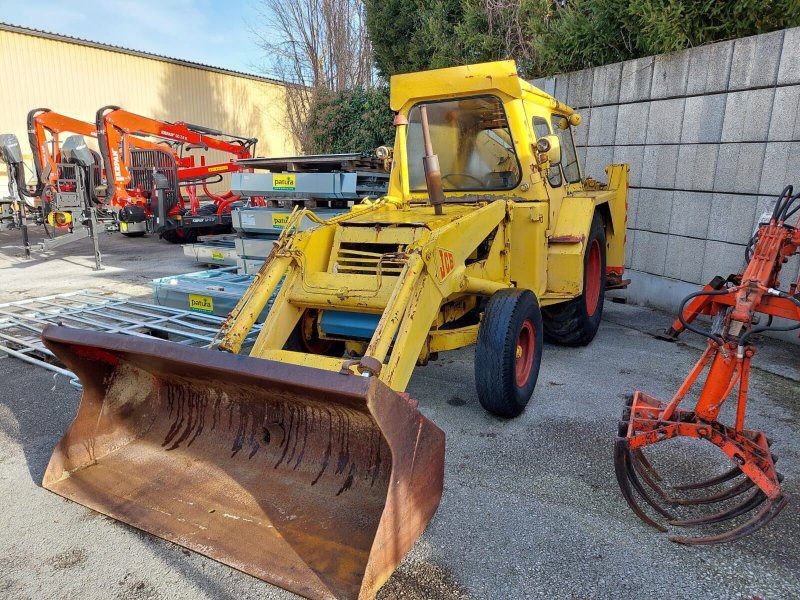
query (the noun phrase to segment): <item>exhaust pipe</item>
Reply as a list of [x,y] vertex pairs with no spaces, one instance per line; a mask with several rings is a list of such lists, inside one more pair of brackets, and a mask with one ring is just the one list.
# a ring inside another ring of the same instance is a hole
[[423,164],[430,205],[433,205],[435,215],[443,215],[442,205],[445,203],[445,199],[438,157],[433,151],[427,113],[427,105],[420,105],[421,122],[424,144],[424,149]]

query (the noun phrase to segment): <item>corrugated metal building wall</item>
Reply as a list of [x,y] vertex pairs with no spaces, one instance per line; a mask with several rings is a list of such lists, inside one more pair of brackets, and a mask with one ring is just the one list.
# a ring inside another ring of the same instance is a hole
[[[169,121],[185,121],[218,129],[227,133],[258,138],[257,153],[263,156],[292,155],[296,150],[294,140],[285,125],[286,108],[284,84],[274,80],[33,30],[0,23],[0,70],[3,80],[0,96],[0,133],[15,133],[30,159],[25,116],[31,108],[45,107],[77,119],[93,122],[97,108],[112,104],[143,115]],[[0,162],[0,178],[5,179],[5,167]]]

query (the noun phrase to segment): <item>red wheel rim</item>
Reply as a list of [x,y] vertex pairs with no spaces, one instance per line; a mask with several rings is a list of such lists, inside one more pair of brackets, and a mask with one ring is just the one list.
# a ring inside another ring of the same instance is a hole
[[303,344],[308,352],[312,354],[323,355],[327,353],[333,347],[334,341],[323,339],[304,339]]
[[523,324],[517,340],[516,350],[515,371],[516,381],[517,387],[524,387],[528,381],[531,372],[533,361],[533,357],[535,350],[535,333],[531,321],[526,319]]
[[589,249],[589,254],[586,268],[586,272],[584,293],[587,313],[590,317],[594,315],[599,304],[602,272],[601,274],[602,266],[600,246],[598,240],[593,240]]

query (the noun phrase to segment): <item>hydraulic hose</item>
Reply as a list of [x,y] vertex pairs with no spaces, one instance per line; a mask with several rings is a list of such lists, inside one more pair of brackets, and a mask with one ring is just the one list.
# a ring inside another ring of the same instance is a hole
[[39,197],[44,190],[45,184],[43,180],[43,167],[39,155],[38,141],[36,137],[35,124],[35,117],[40,113],[52,112],[47,108],[37,108],[28,112],[27,119],[29,146],[30,145],[32,152],[37,182],[34,192],[29,192],[24,184],[24,172],[20,174],[23,176],[16,181],[22,182],[22,186],[18,185],[19,191],[25,196],[30,198]]
[[789,220],[789,218],[800,210],[800,204],[792,210],[790,212],[790,209],[795,202],[800,198],[800,192],[791,197],[785,204],[783,209],[782,216],[781,220],[785,222]]
[[778,222],[784,222],[794,214],[800,211],[800,205],[790,211],[792,206],[800,197],[800,192],[793,194],[793,186],[787,185],[779,196],[772,214],[772,219]]
[[793,185],[787,185],[783,190],[779,196],[772,213],[772,219],[776,221],[781,221],[780,217],[782,212],[784,202],[792,197],[793,191]]
[[99,109],[96,113],[96,120],[95,120],[98,144],[102,158],[106,174],[106,193],[103,199],[103,203],[107,204],[112,197],[115,189],[114,182],[114,168],[111,162],[107,145],[107,137],[104,118],[107,111],[120,110],[120,107],[113,105],[108,105]]
[[[767,325],[753,328],[744,333],[740,338],[738,346],[737,353],[741,355],[748,339],[752,335],[767,331],[773,331],[780,332],[791,331],[800,328],[800,322],[785,326],[771,326],[771,319]],[[768,294],[788,300],[800,308],[800,299],[797,298],[781,290],[770,288]]]
[[701,290],[687,295],[682,301],[679,308],[678,318],[683,326],[689,331],[710,339],[722,347],[724,346],[724,341],[722,337],[695,327],[685,320],[683,315],[685,308],[689,301],[699,296],[720,296],[729,294],[734,292],[738,288],[728,288],[720,290]]

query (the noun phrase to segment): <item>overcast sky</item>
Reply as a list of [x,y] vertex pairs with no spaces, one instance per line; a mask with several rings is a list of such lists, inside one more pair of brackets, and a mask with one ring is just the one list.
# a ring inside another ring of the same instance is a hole
[[248,27],[255,25],[255,0],[0,0],[0,21],[172,57],[245,72],[258,73],[262,56]]

